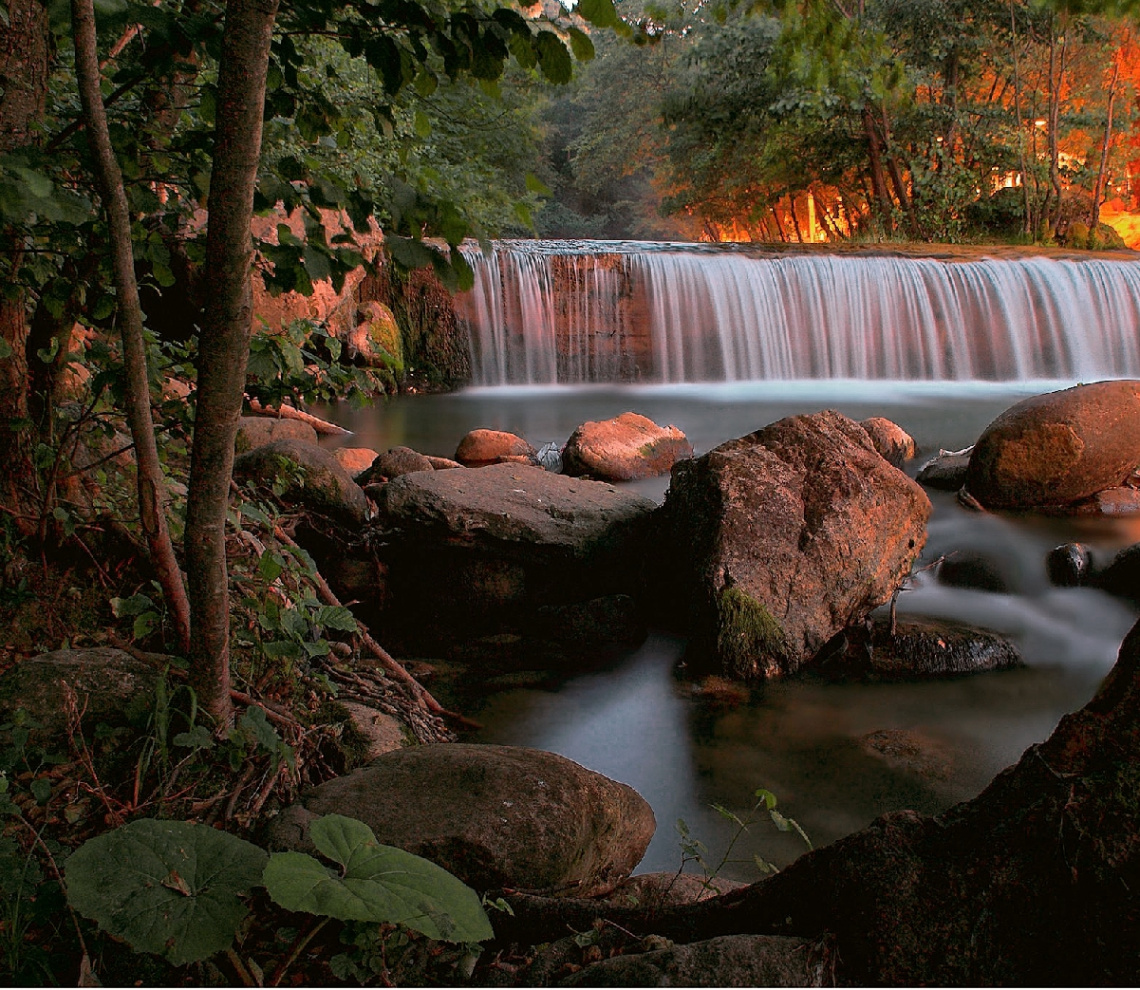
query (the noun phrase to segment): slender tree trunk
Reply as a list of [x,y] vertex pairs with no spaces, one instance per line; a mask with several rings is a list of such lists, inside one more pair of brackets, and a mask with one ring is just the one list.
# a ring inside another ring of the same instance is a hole
[[158,454],[152,412],[142,313],[135,274],[130,216],[122,175],[112,146],[101,91],[93,0],[72,0],[71,7],[77,77],[87,136],[95,162],[96,176],[109,221],[114,282],[127,382],[127,415],[135,450],[140,521],[155,568],[183,650],[189,650],[190,626],[189,605],[167,525],[168,496]]
[[1014,0],[1009,1],[1013,65],[1014,104],[1016,117],[1016,131],[1018,139],[1019,168],[1021,172],[1025,214],[1023,225],[1023,232],[1026,237],[1031,236],[1034,230],[1033,213],[1029,190],[1029,178],[1027,171],[1022,111],[1021,106],[1021,89],[1017,48],[1018,44]]
[[[34,531],[34,522],[20,517],[34,514],[35,473],[31,457],[33,435],[27,424],[29,416],[29,388],[27,350],[29,329],[28,300],[17,274],[24,257],[19,228],[0,225],[0,282],[6,291],[0,292],[0,450],[4,450],[4,470],[0,474],[0,504],[16,513],[16,525],[27,535]],[[36,141],[37,125],[43,118],[48,82],[51,47],[46,5],[38,0],[11,0],[6,4],[7,24],[0,24],[0,154],[30,145]]]
[[1107,182],[1107,165],[1112,136],[1114,107],[1116,97],[1119,74],[1119,61],[1114,59],[1111,79],[1108,89],[1105,127],[1097,176],[1094,188],[1092,213],[1090,226],[1094,231],[1100,222],[1100,210]]
[[793,225],[793,229],[798,243],[803,244],[804,242],[799,222],[795,205],[795,197],[794,193],[788,193],[789,212]]
[[875,123],[869,106],[863,106],[862,119],[865,137],[867,141],[873,199],[880,221],[885,232],[893,232],[892,204],[887,187],[883,166],[883,152],[881,138]]
[[197,399],[185,541],[191,610],[190,678],[200,703],[224,729],[233,718],[230,699],[228,574],[225,547],[225,526],[236,434],[244,390],[252,316],[250,274],[253,254],[250,228],[260,152],[268,60],[278,0],[230,0],[227,8],[217,88],[216,132],[210,191],[204,282],[207,304],[200,340]]

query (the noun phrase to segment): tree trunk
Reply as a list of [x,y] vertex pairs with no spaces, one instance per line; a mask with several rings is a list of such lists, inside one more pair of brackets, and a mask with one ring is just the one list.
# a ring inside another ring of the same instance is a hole
[[1029,189],[1029,177],[1027,173],[1023,122],[1021,104],[1021,89],[1017,48],[1018,44],[1014,0],[1009,0],[1010,22],[1012,43],[1014,100],[1018,141],[1019,166],[1021,174],[1025,215],[1023,225],[1023,232],[1026,237],[1032,236],[1035,227]]
[[[0,449],[5,450],[4,470],[0,475],[0,504],[12,511],[18,528],[27,535],[33,532],[35,515],[35,474],[31,457],[33,439],[29,424],[27,347],[29,327],[27,297],[17,275],[23,260],[22,234],[17,227],[0,228],[0,281],[6,290],[0,293]],[[37,125],[43,118],[48,83],[51,46],[46,5],[38,0],[9,0],[6,6],[8,22],[0,25],[0,154],[36,143]]]
[[862,119],[865,137],[867,141],[873,199],[883,230],[888,233],[893,231],[892,205],[885,178],[882,157],[882,143],[869,106],[863,106]]
[[168,496],[158,454],[152,412],[142,313],[135,274],[130,216],[122,175],[112,146],[101,91],[93,0],[72,0],[71,8],[77,79],[88,141],[93,154],[98,185],[108,217],[118,320],[120,325],[127,385],[126,396],[128,421],[134,445],[137,470],[137,492],[141,526],[183,651],[189,650],[190,614],[184,586],[167,527]]
[[1140,627],[1138,622],[1124,640],[1117,663],[1094,698],[1078,713],[1064,717],[1046,743],[1032,746],[979,796],[934,817],[903,811],[883,816],[866,829],[806,855],[770,879],[698,904],[652,911],[609,904],[514,895],[507,897],[515,916],[495,915],[498,938],[533,945],[603,918],[637,935],[652,933],[685,943],[733,933],[792,935],[807,939],[834,938],[839,983],[847,985],[1132,985],[1140,965]]
[[1114,58],[1112,76],[1109,84],[1105,126],[1097,177],[1094,187],[1092,212],[1090,226],[1094,232],[1100,221],[1100,210],[1107,183],[1107,166],[1112,137],[1114,104],[1116,99],[1120,65],[1118,60]]
[[197,401],[185,540],[191,611],[190,679],[200,703],[224,729],[232,719],[230,696],[228,575],[225,548],[225,525],[237,427],[242,405],[252,321],[250,274],[253,254],[250,227],[260,151],[268,59],[278,0],[230,0],[227,7],[217,89],[216,132],[210,190],[204,285],[207,303],[199,346]]

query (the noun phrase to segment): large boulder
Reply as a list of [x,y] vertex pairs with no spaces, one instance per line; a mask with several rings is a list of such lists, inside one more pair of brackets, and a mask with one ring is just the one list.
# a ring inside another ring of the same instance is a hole
[[604,483],[570,478],[520,464],[503,464],[476,470],[431,471],[404,475],[375,491],[382,557],[388,568],[390,603],[383,621],[406,648],[435,651],[459,640],[537,624],[540,609],[637,591],[654,501]]
[[118,649],[101,648],[66,649],[40,655],[17,663],[0,678],[0,723],[9,722],[21,707],[36,724],[35,738],[58,744],[66,739],[71,713],[65,701],[68,688],[75,693],[76,713],[86,731],[92,731],[100,721],[110,725],[125,724],[135,709],[153,699],[161,670]]
[[606,481],[629,481],[668,473],[677,461],[692,456],[693,449],[683,433],[674,426],[661,427],[648,418],[632,412],[627,412],[610,420],[586,422],[575,429],[562,452],[563,472],[573,476],[587,475]]
[[885,461],[874,449],[865,429],[834,410],[784,419],[753,434],[722,444],[702,457],[677,464],[665,505],[674,545],[681,554],[682,597],[693,606],[692,658],[699,663],[709,658],[729,676],[755,680],[794,672],[813,657],[833,636],[888,600],[907,574],[924,544],[931,503],[918,485]]
[[536,464],[537,450],[524,439],[512,433],[486,429],[476,429],[465,435],[456,448],[455,461],[466,467],[483,467],[494,464],[508,463],[525,464]]
[[352,478],[356,479],[370,468],[378,455],[376,451],[369,448],[353,447],[341,447],[331,451],[334,457]]
[[394,479],[403,475],[421,471],[430,471],[435,469],[429,457],[405,446],[396,446],[378,455],[359,479],[360,483],[365,484]]
[[315,445],[296,440],[282,439],[253,449],[236,458],[233,471],[235,480],[269,485],[280,479],[286,483],[282,498],[297,503],[312,511],[352,527],[364,526],[368,513],[367,500],[362,490],[332,454]]
[[651,808],[633,789],[557,755],[543,751],[494,745],[436,744],[391,752],[361,769],[312,789],[277,818],[270,828],[269,843],[276,848],[307,848],[309,823],[317,816],[334,813],[355,817],[369,825],[380,842],[400,847],[438,863],[479,891],[508,887],[578,894],[627,876],[643,855],[656,828]]
[[987,427],[973,449],[966,478],[966,488],[977,501],[988,508],[1037,508],[1071,504],[1109,488],[1121,486],[1140,464],[1140,381],[1105,381],[1032,397],[1012,406]]

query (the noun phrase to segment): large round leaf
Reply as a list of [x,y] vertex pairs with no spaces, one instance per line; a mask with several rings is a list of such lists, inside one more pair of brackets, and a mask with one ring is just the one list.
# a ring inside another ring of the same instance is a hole
[[208,827],[180,821],[140,820],[88,841],[68,859],[66,871],[67,896],[74,908],[100,925],[104,930],[127,941],[134,949],[158,954],[177,965],[198,961],[229,947],[247,909],[238,896],[259,885],[268,855],[254,844]]
[[273,900],[287,909],[351,920],[402,924],[434,939],[455,942],[477,942],[493,937],[493,932],[476,892],[436,864],[398,848],[378,843],[371,829],[363,823],[337,814],[313,820],[309,834],[318,851],[341,867],[340,871],[330,869],[310,855],[294,852],[274,853],[266,866],[263,880]]

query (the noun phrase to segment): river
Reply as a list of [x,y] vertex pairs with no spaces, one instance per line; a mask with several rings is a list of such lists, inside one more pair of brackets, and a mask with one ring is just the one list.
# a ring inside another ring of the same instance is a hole
[[[568,678],[554,687],[505,690],[483,695],[468,714],[485,725],[476,740],[552,750],[635,787],[653,806],[659,827],[640,870],[675,870],[683,858],[675,823],[682,818],[716,864],[738,827],[712,808],[716,804],[746,819],[758,788],[769,788],[817,846],[854,831],[884,812],[907,807],[931,813],[974,795],[1028,746],[1045,738],[1063,713],[1079,708],[1095,690],[1137,614],[1129,606],[1095,590],[1050,587],[1043,560],[1049,548],[1075,538],[1087,542],[1100,560],[1140,538],[1140,521],[1051,519],[976,514],[963,510],[949,494],[930,492],[935,507],[922,563],[954,551],[981,554],[1007,584],[1003,593],[944,586],[924,571],[899,598],[899,612],[956,618],[998,631],[1016,643],[1026,662],[1025,669],[916,684],[832,684],[804,678],[771,685],[742,704],[728,707],[697,697],[674,672],[685,644],[656,630],[641,647],[603,669]],[[791,414],[834,408],[854,418],[884,415],[912,433],[921,451],[909,472],[936,450],[964,448],[1002,410],[1026,396],[1072,385],[1072,379],[1006,382],[813,379],[764,382],[471,388],[454,394],[399,396],[362,409],[337,408],[332,415],[355,434],[336,443],[382,450],[402,444],[429,454],[451,457],[460,438],[474,427],[518,432],[536,446],[565,440],[577,424],[631,410],[683,429],[699,453]],[[760,821],[738,841],[722,874],[746,881],[759,878],[753,855],[784,865],[805,848],[801,839]],[[639,491],[661,500],[668,478],[636,483]],[[893,757],[869,744],[875,738],[895,741]]]

